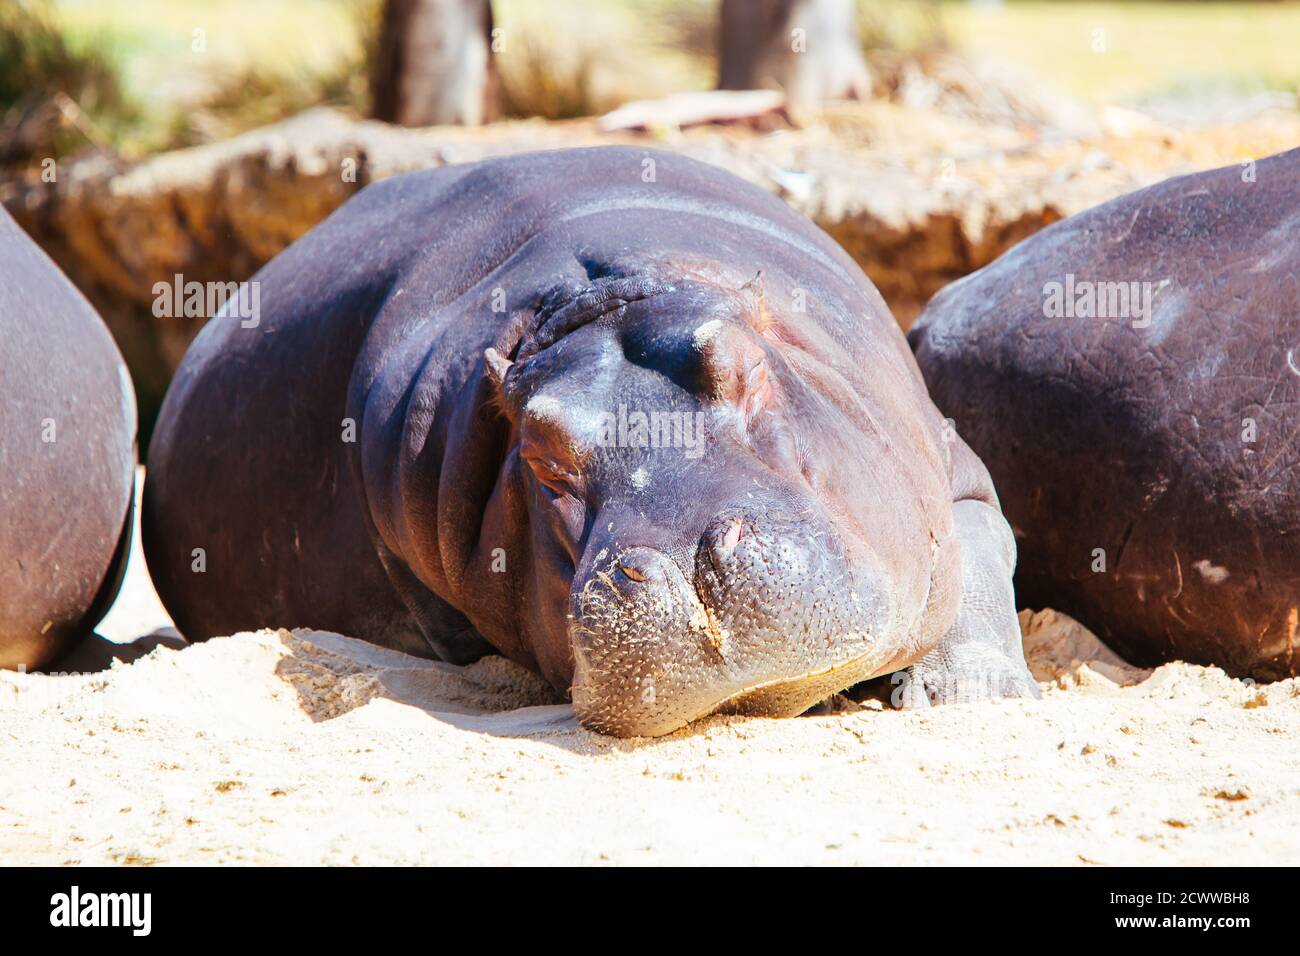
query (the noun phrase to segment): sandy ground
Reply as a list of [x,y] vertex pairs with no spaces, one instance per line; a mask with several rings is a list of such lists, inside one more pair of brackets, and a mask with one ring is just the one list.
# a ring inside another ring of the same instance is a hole
[[[586,733],[538,679],[497,657],[463,668],[410,658],[329,633],[280,631],[238,635],[179,650],[163,647],[101,673],[64,676],[0,673],[0,863],[832,863],[1163,864],[1300,862],[1300,681],[1253,688],[1212,669],[1175,664],[1144,672],[1121,663],[1072,620],[1045,612],[1022,617],[1030,663],[1045,692],[1042,701],[955,706],[914,714],[863,708],[825,716],[782,720],[715,718],[662,740],[624,741]],[[118,641],[167,624],[136,553],[123,597],[102,629]]]

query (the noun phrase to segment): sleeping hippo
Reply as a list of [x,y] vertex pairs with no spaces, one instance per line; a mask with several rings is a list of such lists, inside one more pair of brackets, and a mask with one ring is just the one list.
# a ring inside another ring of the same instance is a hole
[[1015,547],[985,469],[932,405],[904,337],[872,284],[832,240],[777,199],[717,168],[667,153],[629,148],[596,148],[514,156],[400,176],[368,187],[254,276],[260,315],[217,314],[190,347],[165,400],[151,447],[142,518],[148,565],[166,608],[191,640],[267,625],[335,630],[413,654],[466,663],[494,650],[538,672],[570,697],[584,726],[615,735],[661,735],[714,711],[793,716],[854,683],[908,669],[894,696],[904,705],[1038,693],[1023,660],[1011,586]]
[[1300,149],[1264,160],[1168,180],[1057,223],[1017,246],[989,266],[941,291],[910,335],[932,394],[991,470],[1022,550],[1017,594],[1029,606],[1051,606],[1077,617],[1131,661],[1149,665],[1172,659],[1219,665],[1233,675],[1267,679],[1295,676],[1300,668],[1300,444]]
[[4,210],[0,208],[0,668],[45,668],[84,643],[117,594],[124,572],[132,530],[136,424],[135,397],[126,366],[105,324],[87,300]]

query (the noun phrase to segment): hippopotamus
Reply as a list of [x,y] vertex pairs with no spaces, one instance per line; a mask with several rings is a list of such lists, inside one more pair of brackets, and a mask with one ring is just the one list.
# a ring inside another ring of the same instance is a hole
[[904,671],[892,696],[905,706],[1038,693],[1024,663],[1011,586],[1015,546],[985,469],[932,405],[904,337],[872,283],[831,239],[778,199],[720,169],[667,152],[609,147],[518,155],[406,174],[369,185],[254,275],[262,308],[253,321],[218,312],[191,345],[165,398],[149,452],[142,527],[149,568],[165,606],[190,640],[267,625],[330,629],[405,652],[462,664],[494,650],[540,674],[571,699],[583,725],[612,735],[662,735],[713,712],[794,716],[859,681]]
[[47,668],[87,638],[112,602],[122,581],[132,531],[136,425],[135,394],[124,362],[100,315],[2,208],[0,213],[0,469],[0,668]]
[[1219,666],[1232,675],[1268,680],[1297,674],[1297,614],[1300,607],[1300,419],[1300,149],[1269,158],[1165,181],[1058,222],[1026,240],[983,269],[945,288],[930,303],[909,336],[932,396],[989,468],[1020,546],[1017,597],[1028,606],[1050,606],[1076,617],[1132,662],[1148,666],[1174,659]]

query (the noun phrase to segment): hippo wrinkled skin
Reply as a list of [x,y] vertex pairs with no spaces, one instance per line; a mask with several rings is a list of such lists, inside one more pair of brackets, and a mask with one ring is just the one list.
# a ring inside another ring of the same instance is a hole
[[874,287],[833,241],[777,199],[721,170],[668,153],[604,147],[516,156],[410,174],[371,185],[259,272],[261,314],[255,324],[218,314],[196,339],[172,384],[152,443],[144,502],[145,548],[159,594],[190,639],[268,625],[328,628],[415,654],[463,663],[495,650],[538,672],[571,698],[584,726],[616,735],[660,735],[715,711],[791,716],[862,680],[909,668],[898,695],[904,704],[1038,693],[1024,665],[1010,586],[1015,547],[984,468],[933,407],[903,336]]
[[1220,666],[1232,675],[1269,680],[1298,674],[1297,622],[1300,605],[1300,415],[1300,149],[1266,159],[1165,181],[1057,223],[1017,246],[989,266],[941,291],[910,334],[931,392],[991,470],[1021,550],[1016,594],[1029,606],[1050,606],[1075,616],[1126,657],[1145,666],[1175,659]]

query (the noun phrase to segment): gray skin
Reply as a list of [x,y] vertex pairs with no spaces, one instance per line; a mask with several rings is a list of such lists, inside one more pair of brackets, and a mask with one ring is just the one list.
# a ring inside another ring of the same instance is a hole
[[[933,300],[909,336],[935,401],[990,468],[1021,551],[1016,594],[1027,606],[1051,606],[1075,616],[1131,661],[1147,665],[1175,659],[1218,665],[1233,675],[1273,680],[1298,674],[1297,609],[1300,605],[1300,477],[1296,409],[1300,394],[1300,149],[1260,161],[1169,180],[1062,221],[1023,242],[988,267],[946,288]],[[1063,283],[1069,273],[1079,282],[1149,282],[1151,309],[1116,317],[1051,317],[1044,312],[1047,283]]]
[[[983,466],[960,440],[948,440],[901,333],[874,287],[832,240],[780,201],[721,170],[670,154],[621,147],[522,155],[401,176],[370,186],[260,271],[262,313],[256,329],[219,315],[198,336],[171,385],[151,446],[144,502],[145,553],[162,601],[190,639],[268,625],[328,628],[415,654],[464,663],[495,649],[569,693],[585,726],[616,735],[661,735],[714,711],[794,715],[853,683],[915,665],[899,694],[906,703],[1037,693],[1023,663],[1010,585],[1015,548]],[[699,414],[705,440],[695,447],[639,447],[638,434],[604,433],[622,405],[626,412]]]
[[0,208],[0,668],[45,668],[85,639],[116,596],[129,547],[134,482],[136,410],[129,376],[118,350],[98,314],[35,243]]

